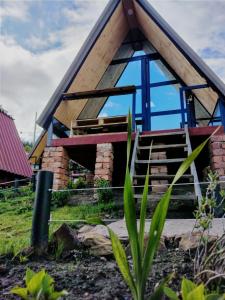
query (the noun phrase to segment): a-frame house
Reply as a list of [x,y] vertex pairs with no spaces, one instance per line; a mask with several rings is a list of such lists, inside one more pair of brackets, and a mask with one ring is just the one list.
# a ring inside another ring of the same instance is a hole
[[[214,126],[221,125],[225,126],[225,85],[216,75],[155,10],[146,0],[111,0],[108,4],[37,121],[43,129],[29,160],[35,164],[39,163],[41,168],[54,171],[54,187],[57,189],[65,186],[68,180],[68,160],[72,159],[83,165],[97,177],[102,177],[117,185],[123,185],[124,168],[126,157],[126,137],[128,108],[133,112],[134,148],[131,168],[134,184],[140,183],[143,178],[146,166],[149,162],[146,155],[149,149],[150,141],[154,140],[153,154],[150,162],[153,186],[155,183],[155,191],[159,191],[158,185],[168,183],[180,163],[186,157],[188,152],[215,129]],[[220,134],[211,145],[211,150],[204,153],[204,159],[200,159],[190,173],[186,175],[186,179],[197,181],[203,178],[203,170],[210,164],[221,176],[225,176],[225,158],[223,127],[221,127]],[[195,196],[201,197],[201,190],[195,187]],[[113,111],[113,99],[117,99],[117,110]],[[126,80],[121,79],[126,72]],[[104,110],[108,104],[107,115]]]

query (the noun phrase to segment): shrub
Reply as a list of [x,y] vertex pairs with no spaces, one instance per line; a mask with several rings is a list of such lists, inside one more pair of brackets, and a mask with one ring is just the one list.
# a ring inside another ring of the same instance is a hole
[[68,294],[65,290],[58,292],[54,290],[54,281],[53,279],[44,269],[37,273],[33,272],[32,270],[28,268],[26,272],[26,279],[25,277],[26,286],[25,288],[17,287],[13,288],[11,291],[12,294],[18,295],[21,299],[30,300],[56,300],[60,298],[61,296],[65,296]]
[[68,183],[67,188],[70,189],[74,190],[75,189],[83,189],[87,187],[87,183],[84,178],[80,177],[79,177],[76,182],[74,182],[70,180]]
[[64,190],[66,191],[56,191],[52,192],[51,205],[52,209],[59,208],[57,207],[62,207],[66,204],[69,199],[71,195],[70,191],[68,190]]
[[100,178],[95,181],[96,188],[101,188],[97,190],[98,201],[101,202],[109,202],[113,200],[113,193],[111,188],[110,190],[110,182],[104,179]]

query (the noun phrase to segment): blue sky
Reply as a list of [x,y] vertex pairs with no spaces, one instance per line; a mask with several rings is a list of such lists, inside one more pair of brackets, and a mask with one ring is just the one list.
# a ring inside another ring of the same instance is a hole
[[[32,139],[35,112],[40,114],[67,69],[105,6],[108,0],[68,0],[62,1],[30,0],[1,0],[0,5],[1,36],[0,43],[0,60],[1,100],[0,104],[12,114],[23,139]],[[159,0],[150,2],[167,21],[206,62],[222,80],[225,80],[225,1],[215,1],[201,0],[191,1],[183,0],[177,1]]]

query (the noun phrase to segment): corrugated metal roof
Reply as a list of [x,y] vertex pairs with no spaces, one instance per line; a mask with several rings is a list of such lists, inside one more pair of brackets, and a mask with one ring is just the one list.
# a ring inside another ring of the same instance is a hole
[[13,119],[2,110],[0,110],[0,171],[3,170],[10,173],[25,177],[31,177],[32,173],[31,167],[28,162],[27,156],[25,152],[17,131],[14,123]]

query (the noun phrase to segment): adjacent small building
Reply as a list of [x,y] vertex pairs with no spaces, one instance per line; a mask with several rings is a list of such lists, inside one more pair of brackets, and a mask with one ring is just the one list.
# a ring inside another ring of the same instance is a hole
[[16,128],[13,118],[4,110],[0,106],[0,183],[11,181],[16,179],[29,178],[32,176],[32,170],[28,161],[27,156],[24,149]]

